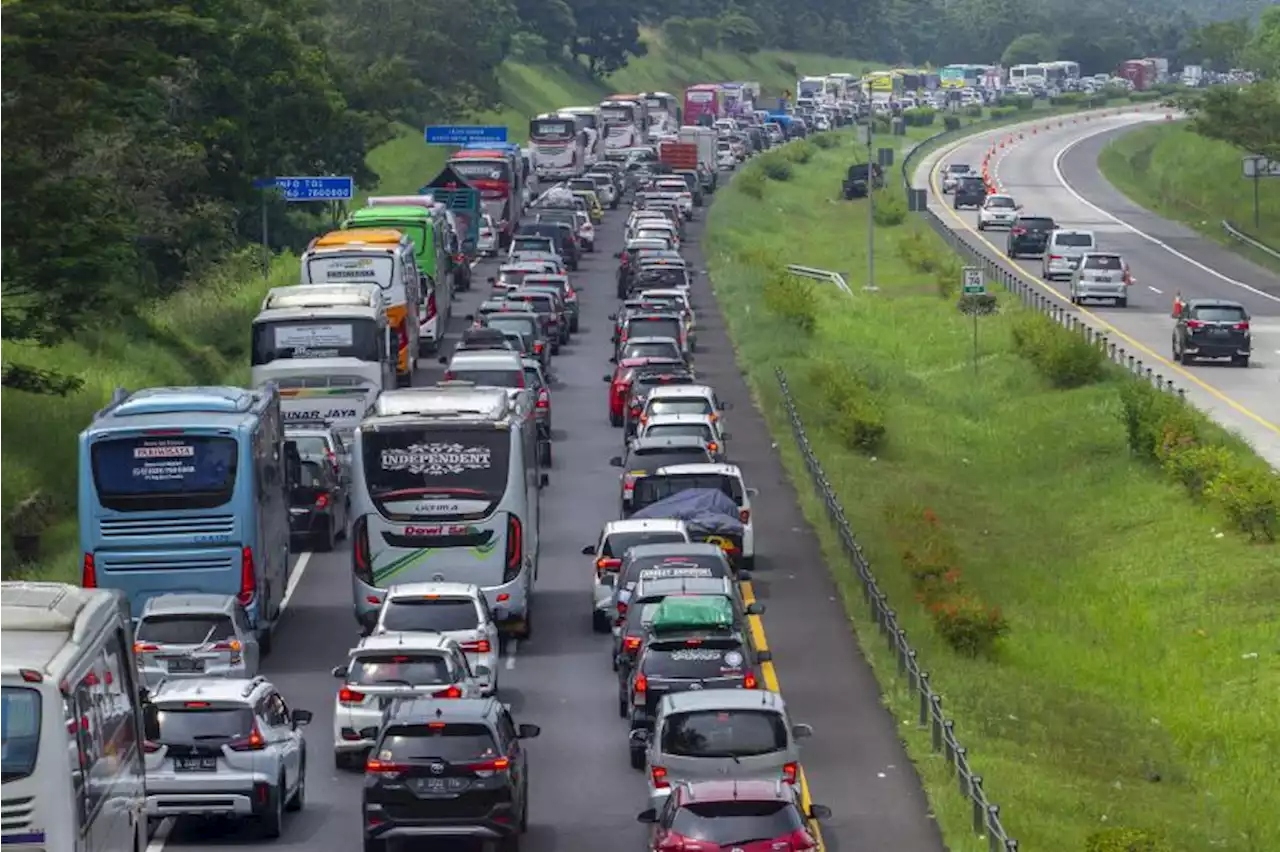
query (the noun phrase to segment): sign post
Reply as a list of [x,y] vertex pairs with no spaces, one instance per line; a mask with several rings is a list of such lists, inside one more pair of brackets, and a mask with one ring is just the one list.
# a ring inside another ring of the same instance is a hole
[[994,300],[988,295],[981,267],[967,266],[962,269],[962,296],[960,304],[961,311],[972,316],[973,367],[976,377],[979,367],[978,320],[980,315],[994,311]]
[[486,144],[505,144],[507,140],[507,128],[503,126],[427,126],[424,131],[425,142],[429,145],[460,146],[477,143]]
[[279,176],[271,178],[261,178],[253,182],[254,188],[261,190],[261,232],[263,255],[263,278],[269,277],[270,253],[268,235],[268,214],[267,201],[269,192],[276,191],[285,202],[324,202],[330,204],[353,200],[355,192],[354,178],[347,176]]
[[1260,178],[1268,177],[1280,177],[1280,161],[1273,161],[1265,157],[1256,155],[1245,155],[1242,160],[1244,176],[1252,180],[1253,188],[1253,200],[1254,228],[1255,234],[1260,228],[1259,189]]

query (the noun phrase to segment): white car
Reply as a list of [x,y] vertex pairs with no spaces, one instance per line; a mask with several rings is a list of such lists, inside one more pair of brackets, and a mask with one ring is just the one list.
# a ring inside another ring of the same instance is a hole
[[1021,205],[1017,204],[1013,197],[1005,194],[994,194],[986,197],[985,201],[978,211],[977,226],[980,231],[995,228],[1012,228],[1017,218]]
[[956,187],[960,178],[975,173],[973,169],[970,165],[961,163],[951,163],[946,166],[942,181],[942,190],[944,194],[952,192]]
[[671,384],[655,387],[646,397],[640,415],[639,423],[643,425],[655,417],[686,414],[704,416],[716,423],[719,428],[723,429],[723,420],[722,413],[729,406],[720,400],[711,386],[698,384]]
[[410,697],[448,699],[479,698],[485,694],[485,684],[478,679],[493,674],[486,670],[473,672],[458,644],[453,640],[437,633],[390,632],[368,636],[349,652],[348,664],[333,668],[332,675],[343,682],[336,695],[333,725],[335,763],[339,769],[358,766],[374,743],[382,723],[384,706],[393,699]]
[[477,678],[485,684],[485,695],[497,692],[500,654],[499,632],[482,589],[474,584],[442,582],[422,582],[394,585],[388,589],[371,634],[399,632],[424,632],[440,634],[457,642],[473,673],[487,668],[489,675]]
[[738,158],[734,151],[732,146],[727,143],[723,143],[717,150],[717,167],[722,170],[731,170],[735,169],[738,162]]
[[700,415],[688,414],[654,415],[638,425],[636,438],[651,437],[695,437],[703,440],[714,458],[724,459],[726,451],[725,442],[729,436],[721,431],[718,421],[705,414]]
[[606,524],[596,545],[587,545],[582,550],[583,555],[592,555],[594,559],[592,626],[595,632],[608,633],[612,628],[613,601],[617,579],[623,557],[628,549],[638,545],[689,542],[690,537],[684,521],[673,519],[614,520]]
[[662,178],[657,181],[655,187],[659,192],[671,194],[679,204],[681,212],[686,220],[692,219],[694,214],[694,205],[693,196],[683,179],[674,179]]
[[498,228],[491,215],[484,214],[480,225],[477,243],[477,252],[484,257],[495,257],[498,252]]
[[594,226],[590,219],[589,214],[582,211],[575,211],[576,234],[580,242],[584,245],[585,251],[594,253],[595,235]]
[[695,353],[697,334],[696,315],[690,302],[687,289],[677,288],[663,288],[642,290],[638,297],[641,302],[650,300],[665,301],[673,301],[680,305],[686,318],[686,334],[689,351]]
[[704,488],[722,491],[734,501],[739,510],[738,519],[743,526],[742,559],[740,567],[749,571],[754,568],[754,532],[751,497],[758,495],[758,489],[746,487],[740,467],[732,464],[718,463],[696,463],[661,467],[644,479],[648,487],[653,487],[655,478],[672,478],[686,481],[672,488],[672,493],[691,488]]

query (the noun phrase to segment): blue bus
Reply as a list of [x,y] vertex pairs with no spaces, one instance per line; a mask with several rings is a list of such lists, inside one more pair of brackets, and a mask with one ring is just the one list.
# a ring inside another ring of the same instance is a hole
[[79,517],[83,587],[120,589],[128,597],[134,619],[150,597],[172,593],[208,593],[236,595],[266,649],[281,608],[289,573],[289,489],[299,469],[296,447],[285,441],[278,388],[270,383],[256,390],[227,387],[155,388],[132,393],[120,388],[79,437]]

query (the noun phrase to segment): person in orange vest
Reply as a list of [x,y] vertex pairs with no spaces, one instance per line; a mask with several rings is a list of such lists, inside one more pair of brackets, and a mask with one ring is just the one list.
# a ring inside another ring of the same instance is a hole
[[1184,304],[1181,298],[1180,292],[1178,292],[1174,295],[1172,310],[1172,317],[1177,318],[1181,312]]

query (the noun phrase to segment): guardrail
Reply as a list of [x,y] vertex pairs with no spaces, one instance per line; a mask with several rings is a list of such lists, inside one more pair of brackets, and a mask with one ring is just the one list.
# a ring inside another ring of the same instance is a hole
[[1277,259],[1280,259],[1280,252],[1270,247],[1256,239],[1241,231],[1228,220],[1222,220],[1221,225],[1224,231],[1232,238],[1248,245]]
[[955,775],[960,793],[969,799],[972,810],[972,826],[976,835],[987,837],[990,852],[1018,852],[1018,842],[1009,836],[1003,825],[999,806],[992,803],[987,797],[982,776],[975,773],[969,763],[967,751],[956,739],[953,722],[943,712],[942,697],[931,688],[929,672],[921,670],[917,652],[911,646],[886,596],[880,589],[866,557],[853,533],[842,506],[810,444],[783,369],[774,368],[795,439],[818,495],[839,535],[845,553],[856,568],[870,614],[895,657],[898,677],[905,677],[918,706],[918,726],[929,730],[932,750],[943,754]]
[[[982,268],[987,282],[996,282],[1021,300],[1024,306],[1048,316],[1063,327],[1080,334],[1099,347],[1110,360],[1139,380],[1147,382],[1160,390],[1174,394],[1185,400],[1185,390],[1145,363],[1143,359],[1110,339],[1110,335],[1093,327],[1072,311],[1069,304],[1042,292],[1038,283],[1024,278],[1004,265],[1008,260],[999,255],[992,256],[981,247],[972,243],[962,234],[949,228],[930,207],[917,213],[969,264]],[[908,151],[901,163],[904,190],[913,189],[912,172],[918,154],[925,146],[973,135],[976,124],[957,130],[947,130],[923,140]]]
[[811,279],[824,281],[835,284],[840,290],[852,296],[852,292],[844,276],[837,272],[793,264],[788,264],[787,269],[791,274]]

